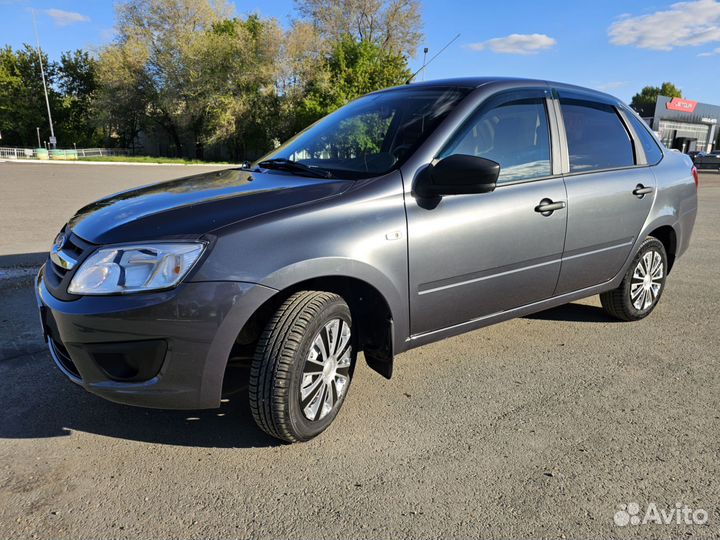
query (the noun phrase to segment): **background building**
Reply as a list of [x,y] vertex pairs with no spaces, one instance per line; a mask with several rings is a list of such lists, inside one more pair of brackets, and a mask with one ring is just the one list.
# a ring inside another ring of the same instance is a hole
[[702,103],[686,99],[658,96],[653,116],[644,118],[666,146],[685,152],[697,151],[706,152],[712,151],[718,147],[718,139],[719,133],[717,127],[720,117],[720,106]]

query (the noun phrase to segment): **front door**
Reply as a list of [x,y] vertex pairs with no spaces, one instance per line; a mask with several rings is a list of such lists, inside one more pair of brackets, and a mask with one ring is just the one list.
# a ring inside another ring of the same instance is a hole
[[[552,176],[550,142],[545,94],[541,90],[496,96],[487,101],[457,133],[436,159],[455,154],[466,154],[479,156],[501,163],[501,172],[496,189],[491,193],[443,197],[436,205],[428,205],[414,198],[407,198],[411,324],[411,334],[416,335],[431,332],[550,297],[554,291],[558,278],[566,228],[566,194],[562,177]],[[554,211],[542,211],[542,204],[558,203]]]

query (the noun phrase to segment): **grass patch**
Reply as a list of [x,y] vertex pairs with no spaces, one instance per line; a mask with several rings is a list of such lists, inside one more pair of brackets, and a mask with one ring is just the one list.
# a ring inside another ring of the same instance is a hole
[[203,165],[229,165],[232,163],[226,162],[207,162],[198,160],[194,160],[182,158],[157,157],[143,156],[98,156],[96,157],[78,157],[78,161],[101,162],[118,162],[141,163],[168,164]]

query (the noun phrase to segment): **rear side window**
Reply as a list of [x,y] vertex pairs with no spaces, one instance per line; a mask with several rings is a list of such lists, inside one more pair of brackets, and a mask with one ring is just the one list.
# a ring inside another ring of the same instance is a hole
[[569,156],[570,172],[582,172],[631,166],[635,164],[634,153],[631,139],[617,112],[612,106],[594,102],[564,99],[560,101],[567,137]]
[[650,165],[656,165],[662,158],[662,152],[654,138],[648,130],[647,124],[632,113],[628,112],[625,114],[637,135],[644,150],[647,162]]
[[535,179],[551,175],[549,132],[544,99],[524,99],[508,102],[488,110],[482,110],[460,130],[438,157],[442,158],[456,154],[472,155],[492,160],[501,165],[498,183]]

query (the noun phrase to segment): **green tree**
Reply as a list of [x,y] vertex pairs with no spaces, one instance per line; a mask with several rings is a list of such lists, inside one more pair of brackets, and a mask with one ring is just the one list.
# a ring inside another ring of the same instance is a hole
[[187,92],[197,107],[197,115],[194,119],[194,126],[199,144],[225,144],[235,158],[258,155],[267,149],[275,127],[273,117],[278,105],[276,86],[282,38],[282,30],[274,19],[262,19],[255,14],[244,20],[235,18],[216,23],[211,30],[195,36],[188,49],[187,65],[188,73]]
[[[276,21],[252,15],[245,19],[223,17],[227,11],[222,4],[205,0],[131,0],[118,7],[119,40],[103,51],[99,73],[101,81],[101,101],[105,104],[117,132],[123,133],[123,139],[134,138],[141,129],[161,128],[173,141],[176,153],[203,158],[206,144],[225,145],[235,157],[265,152],[274,133],[272,119],[280,105],[276,85],[279,75],[279,59],[284,34]],[[182,148],[190,140],[194,147]],[[141,119],[131,111],[141,111]]]
[[136,140],[140,132],[146,127],[147,115],[154,91],[145,68],[148,56],[146,48],[133,39],[128,39],[120,46],[111,46],[104,49],[100,56],[97,69],[98,89],[95,101],[96,121],[103,126],[105,141],[105,145],[134,149]]
[[63,53],[57,69],[57,86],[61,95],[61,108],[58,112],[57,117],[59,135],[67,147],[74,143],[78,146],[94,146],[102,143],[102,137],[98,131],[97,111],[94,106],[95,95],[97,90],[97,60],[85,51],[77,50]]
[[[14,146],[37,146],[37,128],[40,127],[41,140],[48,140],[50,133],[39,61],[36,49],[26,44],[23,49],[14,51],[9,46],[0,50],[0,129],[3,133],[2,144]],[[98,144],[96,116],[93,105],[96,88],[96,61],[86,52],[79,50],[62,54],[60,62],[51,62],[43,52],[43,65],[45,69],[49,101],[53,117],[54,130],[60,147],[69,147],[74,142],[80,145]]]
[[292,131],[300,129],[362,95],[382,88],[403,84],[411,75],[406,58],[400,54],[393,53],[369,41],[355,41],[348,36],[333,45],[330,54],[323,59],[315,76],[307,85],[305,92],[293,113],[295,120],[295,124],[290,126]]
[[[183,137],[187,128],[197,123],[198,109],[197,104],[189,99],[186,91],[188,79],[187,62],[188,49],[197,34],[211,29],[213,25],[228,17],[229,9],[222,0],[129,0],[117,6],[117,27],[119,36],[117,42],[106,50],[123,70],[138,71],[128,83],[135,86],[130,89],[123,89],[123,93],[128,95],[128,105],[145,104],[144,113],[147,119],[164,130],[173,142],[175,154],[183,154]],[[121,85],[122,81],[112,77],[116,88]],[[123,59],[128,59],[129,65],[122,65]],[[142,66],[136,62],[142,59]]]
[[652,86],[646,86],[638,93],[634,95],[631,101],[631,107],[642,116],[652,116],[654,113],[654,109],[657,98],[660,95],[664,96],[682,98],[682,91],[670,82],[663,82],[660,87]]
[[[142,131],[152,136],[159,131],[172,141],[173,153],[203,157],[207,146],[222,147],[237,159],[252,159],[320,117],[362,94],[405,81],[410,75],[406,59],[414,50],[421,33],[418,0],[343,0],[338,3],[322,0],[306,0],[297,4],[304,18],[293,21],[289,31],[283,31],[277,21],[254,15],[244,18],[229,18],[224,2],[207,0],[126,0],[118,6],[118,39],[101,52],[96,70],[99,86],[94,103],[109,138],[129,147]],[[333,8],[326,14],[322,7]]]
[[[3,134],[3,145],[33,147],[37,145],[36,127],[40,127],[42,140],[47,140],[49,133],[48,120],[37,50],[26,44],[23,49],[13,51],[10,46],[0,50],[0,128]],[[47,55],[43,52],[43,62],[48,88],[48,92],[51,109],[54,113],[60,109],[60,95],[55,89],[54,84],[57,78],[57,64],[48,61]]]
[[283,63],[284,73],[279,85],[283,97],[280,117],[282,121],[278,139],[284,139],[360,95],[386,87],[404,83],[411,76],[406,59],[414,54],[423,33],[419,0],[296,0],[295,5],[302,18],[295,21],[285,38]]
[[422,22],[419,0],[296,0],[296,6],[300,14],[304,17],[327,39],[332,42],[342,41],[349,38],[358,42],[368,42],[378,46],[394,54],[404,54],[408,56],[414,56],[422,36]]
[[3,138],[0,145],[7,146],[19,145],[21,140],[20,134],[18,130],[17,105],[17,96],[22,93],[23,83],[16,56],[11,47],[5,47],[0,50],[0,133],[2,133]]

